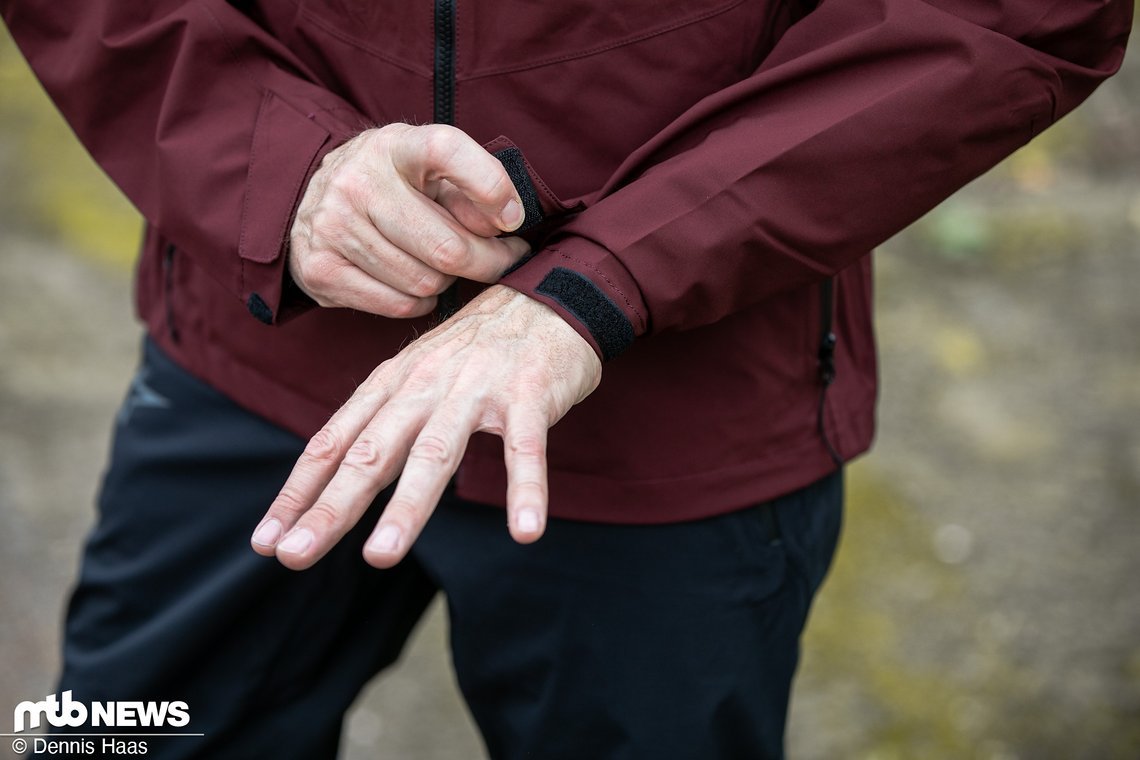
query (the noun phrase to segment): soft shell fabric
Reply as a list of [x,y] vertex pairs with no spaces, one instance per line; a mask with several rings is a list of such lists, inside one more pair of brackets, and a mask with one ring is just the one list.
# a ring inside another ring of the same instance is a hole
[[[430,325],[430,320],[402,321],[309,306],[291,290],[284,266],[287,231],[305,185],[325,154],[371,124],[430,121],[444,92],[455,124],[488,146],[518,146],[550,216],[533,238],[538,252],[502,282],[555,307],[607,360],[600,389],[563,419],[550,433],[551,511],[558,516],[619,523],[667,523],[735,510],[809,484],[836,467],[818,427],[820,400],[821,281],[834,277],[835,376],[822,414],[827,438],[846,460],[867,449],[873,436],[876,389],[870,251],[1076,106],[1120,64],[1133,10],[1132,0],[677,0],[450,1],[454,82],[434,83],[438,2],[395,0],[86,0],[82,3],[0,0],[0,12],[18,44],[81,140],[149,221],[137,277],[138,311],[155,341],[182,365],[244,406],[301,435],[312,435],[376,365]],[[458,474],[459,493],[469,499],[502,505],[506,495],[501,442],[483,434],[474,437]]]

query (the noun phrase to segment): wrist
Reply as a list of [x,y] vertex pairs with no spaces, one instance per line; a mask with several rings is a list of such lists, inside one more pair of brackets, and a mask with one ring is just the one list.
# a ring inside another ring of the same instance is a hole
[[468,303],[455,317],[468,313],[473,314],[493,315],[507,322],[510,331],[515,332],[519,338],[526,337],[540,340],[552,354],[572,360],[574,364],[582,367],[594,380],[595,386],[601,375],[601,360],[591,343],[585,338],[555,310],[546,304],[510,287],[496,284],[486,289]]

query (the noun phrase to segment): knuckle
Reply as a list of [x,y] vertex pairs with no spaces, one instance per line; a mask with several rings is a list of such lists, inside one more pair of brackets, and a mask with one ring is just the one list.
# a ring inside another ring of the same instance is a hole
[[311,462],[324,465],[336,462],[342,446],[340,437],[332,427],[327,426],[320,430],[310,439],[304,451],[304,457]]
[[443,167],[449,164],[459,148],[459,142],[456,129],[445,125],[427,125],[421,130],[422,148],[424,157],[430,166]]
[[315,532],[333,532],[338,531],[339,527],[345,523],[346,517],[343,511],[324,501],[317,501],[305,514],[305,520]]
[[470,250],[466,240],[455,234],[451,234],[436,242],[432,248],[429,259],[437,270],[450,274],[461,274],[466,267],[470,258]]
[[305,271],[305,281],[310,287],[323,291],[333,291],[336,287],[341,267],[341,259],[334,254],[328,253],[311,258]]
[[354,171],[340,171],[329,181],[329,189],[336,195],[351,200],[359,198],[367,192],[368,186],[366,179]]
[[326,241],[334,243],[344,239],[349,229],[350,215],[346,209],[338,207],[324,207],[314,212],[310,220],[310,236],[315,246],[320,247],[327,245]]
[[288,523],[294,522],[300,515],[304,513],[308,505],[303,501],[299,493],[290,485],[286,484],[282,488],[274,502],[271,512]]
[[514,475],[511,484],[516,493],[538,496],[544,499],[548,492],[545,484],[537,478],[525,476],[521,477]]
[[451,461],[453,452],[451,444],[440,436],[432,434],[424,434],[419,437],[409,452],[409,458],[428,464],[445,465]]
[[431,399],[435,397],[435,392],[440,381],[440,377],[438,364],[433,361],[419,361],[412,365],[403,376],[401,390],[407,392],[411,397],[416,398],[418,403],[430,403]]
[[387,306],[387,315],[394,318],[403,319],[410,318],[418,314],[419,300],[409,297],[401,295],[393,297]]
[[393,359],[388,359],[376,366],[362,384],[362,388],[366,387],[371,392],[377,394],[383,394],[387,391]]
[[530,433],[512,435],[507,445],[512,454],[516,457],[540,459],[544,457],[545,453],[545,442],[540,436]]
[[442,273],[434,270],[429,270],[418,279],[410,288],[410,293],[415,296],[422,298],[437,295],[445,290],[450,279]]
[[370,438],[361,438],[351,446],[345,456],[343,463],[346,467],[363,472],[369,472],[376,468],[382,461],[382,451],[377,441]]

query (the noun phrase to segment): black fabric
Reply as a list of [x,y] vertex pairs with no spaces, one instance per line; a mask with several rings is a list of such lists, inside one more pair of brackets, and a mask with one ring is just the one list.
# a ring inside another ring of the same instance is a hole
[[589,279],[575,271],[564,268],[555,268],[537,286],[536,292],[551,298],[560,304],[578,318],[599,344],[603,360],[607,361],[621,354],[634,340],[634,330],[624,313]]
[[497,151],[493,154],[503,165],[507,173],[520,197],[525,215],[523,224],[511,234],[520,234],[529,230],[545,221],[545,217],[537,191],[528,172],[521,151],[517,148],[511,147]]
[[196,738],[150,739],[149,758],[318,760],[335,758],[343,713],[367,679],[395,658],[438,585],[447,592],[457,677],[494,760],[781,758],[787,705],[802,626],[834,552],[842,515],[841,473],[781,499],[711,519],[675,525],[613,526],[552,519],[542,540],[524,547],[509,539],[501,509],[459,500],[450,488],[407,559],[393,570],[377,571],[364,564],[359,552],[381,502],[314,568],[297,574],[251,552],[249,536],[304,446],[302,441],[239,408],[191,377],[150,345],[121,416],[100,500],[98,524],[90,537],[67,618],[61,691],[71,689],[76,701],[186,700]]
[[248,299],[246,306],[251,315],[264,324],[272,324],[273,320],[273,315],[272,311],[263,299],[256,293],[252,293]]
[[142,367],[119,416],[110,462],[99,496],[97,524],[88,541],[65,623],[64,660],[59,692],[71,689],[77,701],[182,700],[188,702],[191,724],[180,731],[206,733],[202,738],[149,739],[148,758],[317,760],[336,757],[343,714],[365,682],[394,659],[437,589],[413,559],[388,572],[372,569],[361,560],[362,545],[376,519],[375,510],[313,569],[298,574],[250,550],[249,538],[303,448],[304,441],[248,413],[183,371],[148,343]]
[[766,504],[710,519],[674,525],[616,526],[551,519],[545,536],[533,546],[518,545],[507,536],[501,510],[459,501],[448,494],[420,539],[416,557],[447,593],[454,664],[460,686],[494,760],[580,760],[584,758],[646,760],[781,759],[787,704],[798,657],[798,642],[814,595],[827,572],[839,534],[842,511],[842,475],[836,474],[803,490]]

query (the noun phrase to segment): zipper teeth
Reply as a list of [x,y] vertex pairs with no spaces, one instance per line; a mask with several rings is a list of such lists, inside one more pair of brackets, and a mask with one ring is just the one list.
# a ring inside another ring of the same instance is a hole
[[433,119],[435,123],[454,125],[455,58],[455,0],[435,0],[434,11],[434,36],[435,40],[433,77],[434,87]]
[[[435,0],[434,9],[433,113],[433,121],[438,124],[454,125],[455,73],[455,30],[456,0]],[[436,316],[441,321],[451,316],[459,307],[458,281],[439,295],[436,308]]]

